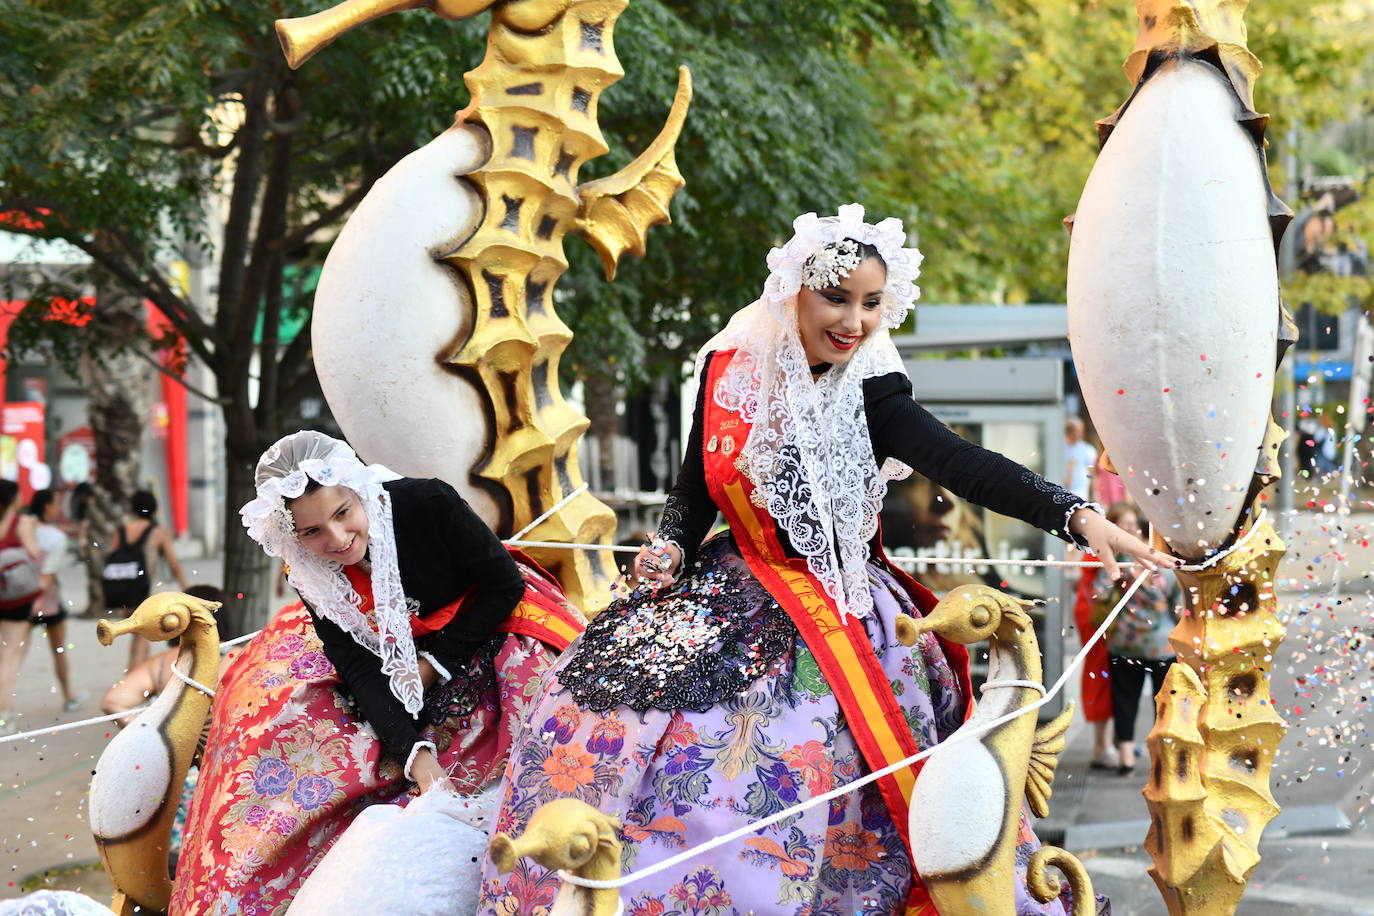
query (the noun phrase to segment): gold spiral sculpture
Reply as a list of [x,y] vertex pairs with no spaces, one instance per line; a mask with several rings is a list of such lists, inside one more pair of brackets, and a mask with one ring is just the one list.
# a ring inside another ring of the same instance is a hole
[[[555,313],[553,289],[568,266],[562,240],[570,230],[594,245],[611,280],[624,253],[644,254],[647,229],[669,221],[669,200],[684,183],[673,154],[691,99],[691,75],[682,67],[675,99],[661,133],[644,153],[613,176],[577,185],[581,165],[609,151],[596,121],[600,93],[624,75],[611,43],[614,24],[629,0],[432,0],[349,0],[331,9],[300,19],[278,21],[277,31],[289,63],[295,68],[347,30],[389,13],[424,7],[446,18],[461,18],[492,8],[486,59],[465,77],[473,99],[457,119],[486,128],[492,152],[482,167],[466,175],[485,203],[476,233],[445,257],[469,282],[474,310],[472,333],[457,351],[440,357],[470,377],[488,404],[493,440],[474,474],[501,489],[511,503],[513,529],[521,530],[583,484],[576,449],[589,421],[566,402],[558,385],[558,363],[573,334]],[[605,603],[615,567],[603,551],[531,550],[561,580],[571,600],[591,612]],[[590,494],[581,493],[527,534],[533,540],[610,545],[615,531],[615,513]]]

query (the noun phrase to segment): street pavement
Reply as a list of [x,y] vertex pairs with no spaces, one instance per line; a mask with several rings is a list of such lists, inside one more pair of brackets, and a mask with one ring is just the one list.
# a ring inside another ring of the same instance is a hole
[[[1374,916],[1374,832],[1369,828],[1368,805],[1374,786],[1374,758],[1367,721],[1374,682],[1374,552],[1374,512],[1344,517],[1317,507],[1311,512],[1280,521],[1290,551],[1280,570],[1280,611],[1289,633],[1278,653],[1271,691],[1290,727],[1275,763],[1272,785],[1283,812],[1266,831],[1260,862],[1238,911],[1245,916]],[[81,890],[102,901],[110,896],[85,819],[85,793],[95,761],[114,729],[105,724],[0,746],[0,899],[45,885]],[[1051,816],[1036,828],[1047,839],[1082,857],[1099,891],[1111,896],[1116,916],[1164,913],[1163,905],[1146,871],[1150,861],[1142,849],[1148,815],[1141,795],[1148,759],[1145,755],[1132,776],[1090,771],[1091,734],[1081,719],[1072,726],[1055,782]],[[62,713],[45,643],[33,646],[21,676],[17,705],[22,728],[31,729],[98,714],[98,695],[120,676],[128,650],[122,645],[104,649],[94,640],[94,621],[78,619],[68,624],[74,677],[92,697],[81,711]],[[192,581],[218,583],[221,569],[217,558],[187,561]],[[1142,744],[1152,718],[1152,703],[1144,696],[1137,731]],[[67,595],[85,595],[79,569],[63,577]],[[1341,597],[1329,597],[1336,566],[1341,566]],[[1068,633],[1065,652],[1077,651],[1077,635]]]

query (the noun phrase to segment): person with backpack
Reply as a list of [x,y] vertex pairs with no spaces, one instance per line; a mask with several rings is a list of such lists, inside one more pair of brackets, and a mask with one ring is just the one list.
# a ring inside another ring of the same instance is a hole
[[40,553],[40,585],[42,592],[32,605],[31,624],[36,627],[42,626],[53,657],[54,671],[62,695],[64,711],[71,712],[79,708],[87,694],[72,690],[67,653],[65,623],[68,615],[61,594],[59,575],[67,561],[68,537],[56,523],[61,509],[55,490],[44,489],[34,492],[29,505],[30,515],[37,520],[36,538]]
[[[187,579],[177,558],[169,532],[157,524],[155,517],[158,506],[157,498],[150,491],[140,490],[133,494],[130,513],[117,528],[115,547],[107,557],[102,573],[102,585],[107,611],[128,617],[151,592],[152,575],[159,553],[165,558],[169,569],[183,591],[187,588]],[[131,641],[130,660],[127,670],[132,670],[148,659],[149,645],[146,640],[136,639]]]
[[38,562],[39,550],[36,534],[37,521],[32,515],[20,515],[20,488],[15,481],[0,480],[0,546],[0,737],[17,732],[13,706],[13,689],[25,651],[31,625],[30,619],[34,602],[41,594]]

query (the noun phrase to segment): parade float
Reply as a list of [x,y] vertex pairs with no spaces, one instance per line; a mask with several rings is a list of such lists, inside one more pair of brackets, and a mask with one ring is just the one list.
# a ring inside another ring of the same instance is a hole
[[[1284,727],[1267,701],[1267,667],[1283,631],[1275,618],[1271,571],[1283,547],[1259,509],[1281,435],[1267,413],[1284,332],[1272,255],[1286,212],[1269,191],[1262,152],[1264,121],[1250,103],[1257,63],[1244,47],[1243,3],[1169,5],[1140,0],[1141,42],[1126,65],[1136,91],[1101,129],[1103,148],[1074,220],[1069,283],[1072,344],[1087,401],[1117,468],[1168,548],[1197,567],[1182,573],[1191,612],[1173,635],[1179,656],[1150,741],[1154,764],[1148,788],[1152,872],[1172,913],[1233,913],[1256,862],[1259,832],[1277,810],[1266,781]],[[359,450],[408,474],[439,476],[457,485],[496,527],[547,542],[609,546],[615,517],[581,487],[576,448],[587,424],[558,390],[558,362],[573,333],[555,315],[553,288],[567,265],[561,243],[570,231],[594,244],[611,279],[621,254],[643,252],[647,227],[667,220],[669,200],[682,182],[672,155],[691,95],[685,69],[664,130],[650,148],[615,176],[578,185],[579,166],[607,150],[596,123],[597,98],[621,73],[612,45],[612,26],[628,0],[389,0],[352,0],[316,16],[279,24],[283,48],[297,66],[345,31],[386,13],[426,6],[447,19],[492,12],[487,57],[467,78],[474,97],[453,127],[403,161],[375,186],[338,238],[320,283],[314,334],[317,367],[335,415]],[[959,589],[903,634],[907,642],[926,629],[967,644],[987,639],[994,660],[990,695],[944,752],[938,746],[913,799],[912,844],[941,913],[1012,913],[1009,837],[1025,799],[1043,817],[1069,713],[1038,727],[1033,714],[1044,696],[1038,647],[1019,603],[990,589]],[[194,628],[181,676],[103,756],[91,790],[91,818],[121,913],[162,911],[169,896],[170,812],[211,703],[213,629],[181,595],[152,597],[125,628],[158,639],[180,626]],[[612,914],[620,904],[619,823],[568,799],[540,814],[523,837],[496,836],[489,853],[505,869],[526,854],[572,873],[552,911]],[[602,601],[613,570],[603,550],[544,548],[539,555],[585,608]],[[1069,853],[1048,847],[1032,863],[1031,890],[1044,900],[1058,893],[1051,866],[1068,873],[1080,913],[1092,911],[1087,873]],[[113,773],[145,758],[158,765],[133,791]],[[944,807],[960,817],[922,817]]]

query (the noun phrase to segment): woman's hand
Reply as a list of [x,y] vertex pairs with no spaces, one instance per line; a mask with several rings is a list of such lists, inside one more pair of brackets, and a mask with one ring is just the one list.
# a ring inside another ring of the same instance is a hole
[[655,536],[641,547],[630,567],[624,575],[631,590],[642,582],[655,583],[659,586],[671,584],[674,580],[682,562],[682,551],[674,544],[663,540]]
[[428,658],[420,657],[418,660],[418,667],[423,689],[426,694],[432,689],[439,679],[439,673]]
[[439,763],[433,753],[426,746],[416,752],[411,764],[411,775],[422,793],[426,793],[437,786],[441,788],[451,788],[447,773]]
[[1110,578],[1115,582],[1123,576],[1116,558],[1116,554],[1126,554],[1153,572],[1161,567],[1172,569],[1181,564],[1179,560],[1152,548],[1137,536],[1122,529],[1091,508],[1082,507],[1074,512],[1069,522],[1070,532],[1088,544],[1089,550],[1098,557]]

